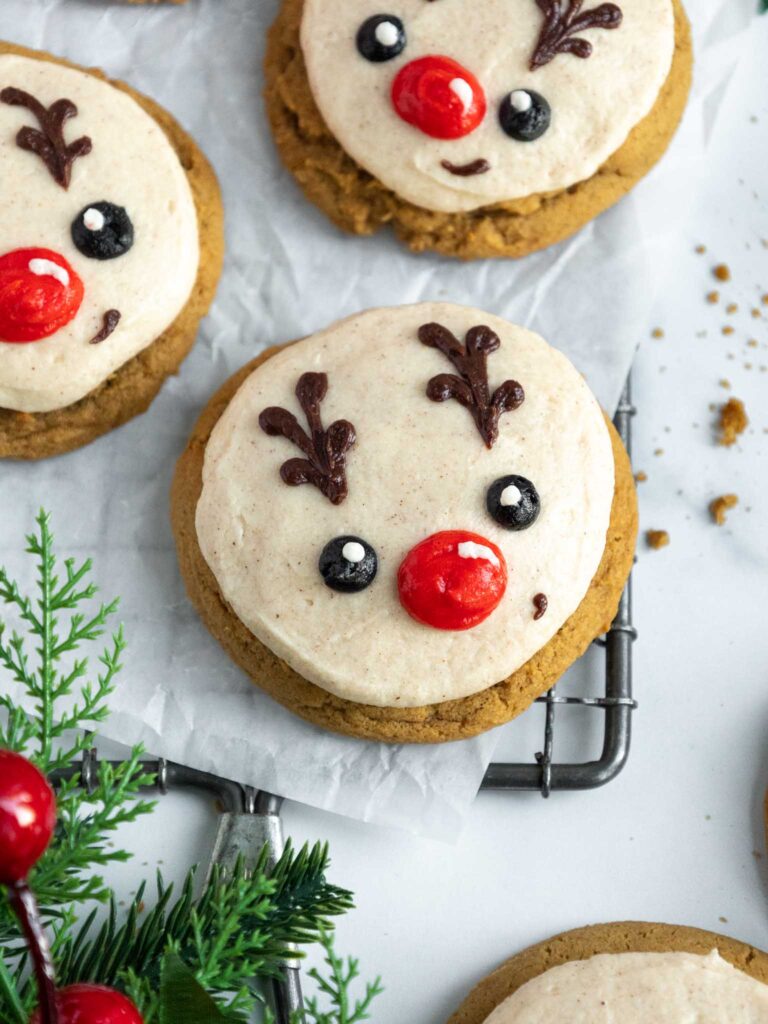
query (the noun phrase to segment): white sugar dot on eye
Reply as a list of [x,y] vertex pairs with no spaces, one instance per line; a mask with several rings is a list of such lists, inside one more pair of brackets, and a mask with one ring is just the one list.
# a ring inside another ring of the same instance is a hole
[[487,546],[471,541],[468,541],[458,544],[458,553],[460,557],[471,559],[483,559],[488,561],[496,567],[499,567],[499,560],[495,553]]
[[385,47],[391,47],[396,46],[399,40],[399,34],[397,26],[387,20],[379,24],[375,30],[375,37],[378,43]]
[[503,507],[509,507],[518,505],[522,498],[522,493],[516,485],[510,483],[501,493],[499,500],[500,505]]
[[524,90],[516,90],[510,93],[510,103],[513,109],[520,113],[524,113],[530,109],[533,101],[529,93]]
[[450,88],[463,104],[465,113],[471,107],[474,97],[472,88],[468,82],[462,78],[454,78],[450,83]]
[[62,267],[50,260],[42,258],[34,258],[29,261],[28,267],[30,272],[37,276],[51,276],[58,281],[65,287],[69,285],[70,280],[68,272]]
[[94,208],[88,208],[83,215],[83,222],[85,227],[91,231],[100,231],[104,228],[105,222],[105,218],[102,212]]
[[362,562],[365,557],[365,549],[361,543],[353,541],[349,541],[342,547],[342,557],[349,562],[355,564]]

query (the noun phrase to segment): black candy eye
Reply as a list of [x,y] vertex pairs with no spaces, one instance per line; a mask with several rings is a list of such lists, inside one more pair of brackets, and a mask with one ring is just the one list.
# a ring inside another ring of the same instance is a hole
[[347,535],[334,538],[324,547],[319,560],[319,570],[327,586],[334,590],[344,593],[352,593],[362,591],[372,583],[376,575],[378,565],[376,552],[367,542],[356,536]]
[[535,91],[518,89],[511,92],[502,101],[499,111],[499,121],[504,132],[517,141],[530,142],[542,136],[550,126],[551,118],[551,108],[546,99]]
[[109,260],[123,255],[129,251],[134,242],[134,229],[129,216],[125,209],[106,201],[100,201],[88,205],[78,215],[72,223],[71,230],[72,240],[79,251],[86,257],[101,260]]
[[497,479],[488,489],[486,500],[488,512],[496,522],[504,528],[516,531],[527,529],[536,521],[540,511],[540,500],[537,490],[530,480],[521,476],[511,475]]
[[356,40],[358,50],[365,59],[372,62],[385,62],[398,56],[404,49],[406,45],[406,35],[403,22],[395,16],[386,14],[380,14],[369,18],[363,23],[358,31]]

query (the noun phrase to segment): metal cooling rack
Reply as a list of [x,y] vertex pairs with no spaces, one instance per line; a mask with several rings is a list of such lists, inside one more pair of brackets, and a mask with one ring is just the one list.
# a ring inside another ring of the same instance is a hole
[[[631,715],[637,705],[632,696],[632,644],[638,635],[632,623],[631,577],[621,598],[617,615],[606,636],[593,642],[605,650],[604,692],[602,696],[588,697],[562,696],[555,686],[536,702],[546,705],[543,744],[541,752],[535,754],[532,761],[519,763],[491,763],[481,785],[481,790],[512,791],[538,790],[545,799],[554,790],[585,790],[600,787],[615,778],[623,768],[629,755],[631,732]],[[558,763],[554,758],[556,711],[575,707],[594,709],[604,712],[603,748],[599,759],[585,762]],[[627,450],[631,454],[631,421],[636,411],[631,401],[631,382],[628,378],[613,422]]]
[[[204,772],[162,759],[142,762],[144,769],[155,776],[155,784],[146,789],[160,794],[179,789],[194,789],[213,797],[220,814],[215,841],[206,877],[210,875],[215,864],[231,869],[240,856],[248,869],[252,868],[264,847],[268,847],[270,864],[274,864],[283,852],[284,842],[281,814],[283,798]],[[287,961],[283,966],[282,976],[271,983],[269,993],[276,1024],[293,1024],[297,1020],[303,1020],[303,1001],[301,989],[299,961]],[[84,753],[81,763],[53,777],[54,784],[67,778],[78,777],[83,788],[90,792],[96,784],[99,762],[96,748],[91,748]],[[178,1024],[196,1024],[192,1020]],[[116,768],[121,762],[111,762]]]
[[[632,643],[637,636],[631,620],[631,579],[623,594],[616,618],[606,636],[594,642],[605,650],[604,695],[595,697],[573,697],[560,695],[554,687],[537,702],[546,705],[543,749],[529,763],[491,763],[482,784],[482,790],[537,790],[546,798],[556,789],[577,790],[596,788],[612,780],[621,771],[629,755],[632,711],[637,707],[632,695]],[[157,778],[152,790],[164,794],[173,789],[196,789],[214,798],[220,811],[217,833],[208,871],[216,864],[232,867],[239,856],[251,867],[266,843],[273,864],[283,852],[284,842],[281,815],[282,798],[179,764],[160,759],[144,763],[147,770]],[[574,706],[600,710],[605,714],[603,747],[600,759],[581,763],[558,763],[554,758],[556,711]],[[270,996],[277,1024],[290,1024],[304,1017],[299,961],[285,963],[282,977],[272,984]],[[635,414],[628,380],[613,421],[627,449],[631,453],[631,418]],[[98,757],[95,748],[85,752],[82,763],[58,778],[78,776],[84,789],[93,790],[98,772]]]

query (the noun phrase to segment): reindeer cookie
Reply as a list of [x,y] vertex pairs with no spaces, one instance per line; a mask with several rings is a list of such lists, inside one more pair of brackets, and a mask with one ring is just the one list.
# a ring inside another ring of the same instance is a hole
[[396,742],[438,742],[474,735],[518,715],[609,625],[631,566],[636,532],[635,496],[627,456],[585,383],[567,360],[534,334],[475,309],[445,303],[366,311],[288,347],[271,350],[244,368],[210,401],[177,468],[171,503],[180,565],[191,597],[209,628],[258,685],[297,714],[337,732]]
[[689,29],[679,0],[617,0],[616,4],[575,0],[402,0],[382,4],[381,0],[286,0],[270,33],[266,59],[266,103],[279,153],[304,190],[343,230],[366,235],[389,223],[413,251],[432,249],[462,258],[520,256],[563,239],[624,195],[651,167],[667,147],[682,114],[690,82],[691,60]]
[[757,1024],[768,1019],[768,954],[722,935],[687,927],[647,923],[625,922],[582,928],[555,937],[516,955],[478,985],[450,1020],[448,1024],[551,1024],[555,1021],[570,1024],[595,1024],[612,1021],[628,1024],[674,1024],[697,1021],[709,1024]]
[[77,448],[146,409],[169,373],[174,373],[193,343],[201,317],[207,312],[220,273],[223,251],[221,202],[216,178],[200,150],[164,110],[122,84],[40,53],[0,43],[0,169],[4,197],[0,213],[0,457],[38,458]]

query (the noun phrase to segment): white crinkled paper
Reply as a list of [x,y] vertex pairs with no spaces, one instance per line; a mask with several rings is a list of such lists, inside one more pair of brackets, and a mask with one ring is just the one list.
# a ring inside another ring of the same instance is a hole
[[38,464],[1,465],[0,563],[17,568],[24,537],[40,504],[51,510],[60,553],[94,557],[96,577],[106,595],[119,594],[130,650],[105,735],[125,743],[142,742],[155,753],[341,814],[443,837],[456,835],[492,757],[498,734],[436,747],[395,747],[361,742],[329,734],[295,718],[256,689],[209,636],[186,599],[175,558],[168,516],[168,494],[174,463],[206,399],[231,373],[267,345],[299,337],[364,307],[433,299],[476,305],[537,330],[569,355],[607,408],[614,407],[655,296],[670,285],[674,272],[664,261],[665,239],[683,227],[701,159],[716,157],[718,116],[727,100],[727,80],[744,48],[758,43],[749,26],[758,0],[688,0],[698,45],[696,94],[669,155],[632,196],[564,244],[521,261],[461,263],[407,253],[387,234],[363,240],[340,235],[303,197],[274,154],[263,111],[261,65],[266,30],[276,12],[279,0],[192,0],[185,6],[136,7],[96,0],[1,0],[0,38],[56,53],[128,81],[166,106],[197,139],[219,173],[225,197],[228,248],[225,272],[214,307],[180,376],[168,382],[148,413],[81,451]]

